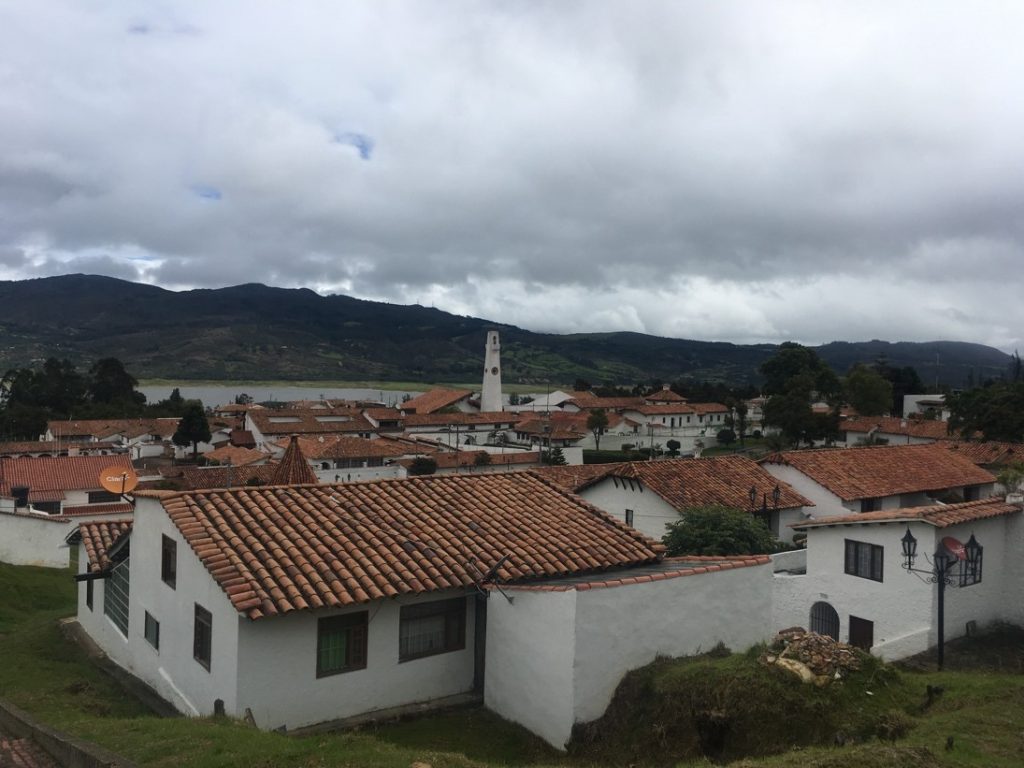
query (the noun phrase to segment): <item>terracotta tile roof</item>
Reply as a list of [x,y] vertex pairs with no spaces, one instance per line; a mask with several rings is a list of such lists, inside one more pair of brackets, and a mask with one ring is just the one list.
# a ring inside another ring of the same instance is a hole
[[109,466],[133,472],[131,460],[125,454],[110,456],[72,456],[50,457],[0,458],[0,495],[10,495],[11,487],[28,486],[31,490],[30,499],[44,500],[36,494],[49,494],[49,500],[62,499],[65,491],[92,490],[101,490],[100,473]]
[[203,454],[208,461],[213,461],[225,465],[242,466],[268,460],[269,454],[253,449],[227,444]]
[[442,409],[453,405],[472,396],[473,392],[469,390],[436,388],[431,390],[400,404],[398,408],[408,414],[430,414]]
[[495,571],[501,582],[518,582],[655,562],[665,548],[578,498],[557,489],[529,472],[440,476],[350,484],[175,493],[146,492],[138,495],[157,499],[237,610],[252,619],[298,610],[359,604],[386,597],[471,586],[507,555],[511,557]]
[[264,406],[257,404],[245,404],[231,403],[226,405],[217,406],[215,410],[220,413],[231,414],[242,414],[254,410],[263,410]]
[[892,417],[853,417],[840,422],[840,431],[860,433],[867,433],[873,431],[889,434],[903,435],[940,440],[950,439],[947,422],[934,420],[903,419]]
[[288,485],[315,484],[320,481],[303,454],[298,441],[298,436],[293,435],[280,462],[277,466],[271,481],[273,485]]
[[187,489],[224,488],[247,486],[251,483],[261,485],[270,485],[277,469],[277,463],[261,465],[250,465],[243,467],[184,467],[181,475],[182,483]]
[[401,421],[404,417],[402,413],[398,408],[380,407],[366,408],[362,413],[378,422],[385,421]]
[[937,444],[859,447],[840,449],[822,449],[777,453],[764,458],[760,462],[792,466],[845,501],[881,497],[905,493],[923,492],[995,482],[994,476],[967,459],[945,449]]
[[541,467],[531,470],[552,484],[565,490],[575,493],[599,479],[620,468],[624,463],[611,463],[607,464],[594,464]]
[[279,435],[360,432],[372,432],[374,428],[358,409],[343,408],[337,409],[302,410],[287,410],[267,409],[249,412],[248,417],[258,428],[261,433],[268,436]]
[[651,403],[685,403],[688,399],[671,390],[668,386],[664,386],[661,390],[657,390],[647,395],[644,399]]
[[403,421],[405,428],[429,426],[445,427],[451,425],[482,425],[515,424],[520,421],[521,415],[514,412],[484,412],[468,413],[456,412],[452,413],[410,414],[404,417]]
[[681,511],[691,507],[713,504],[718,504],[749,511],[751,507],[749,492],[752,486],[756,489],[756,508],[760,509],[765,494],[771,506],[772,493],[777,484],[780,489],[779,510],[814,506],[812,502],[801,495],[786,483],[778,480],[752,460],[742,456],[721,456],[701,459],[689,458],[672,459],[650,462],[631,462],[621,464],[602,479],[608,477],[638,480],[676,509]]
[[[475,462],[477,455],[488,452],[481,450],[463,450],[456,452],[434,452],[430,457],[436,462],[438,469],[449,469],[457,467],[476,468]],[[503,467],[523,465],[534,465],[540,463],[540,451],[517,451],[506,453],[490,453],[491,461],[484,467]],[[399,464],[406,467],[411,466],[415,459],[410,458],[401,460]]]
[[689,404],[697,414],[720,413],[728,413],[730,409],[721,403],[691,403]]
[[168,440],[175,431],[179,420],[175,418],[149,418],[147,419],[107,419],[71,421],[67,420],[56,420],[47,422],[48,429],[55,437],[66,438],[76,436],[87,436],[103,439],[119,435],[131,438],[152,433]]
[[232,429],[229,434],[229,442],[233,445],[248,448],[254,448],[256,444],[255,438],[250,430],[238,429]]
[[[299,437],[299,446],[307,459],[348,459],[352,460],[372,458],[391,458],[405,455],[410,451],[390,440],[374,439],[337,435],[322,435],[317,437]],[[287,448],[289,441],[278,441],[276,445]]]
[[638,396],[620,397],[601,397],[588,393],[574,393],[574,396],[565,402],[584,410],[600,409],[611,410],[633,409],[644,405],[644,398]]
[[110,503],[86,505],[68,506],[61,507],[61,515],[66,516],[74,516],[95,515],[99,514],[123,517],[129,515],[133,512],[133,508],[130,503],[122,502],[114,502]]
[[1022,507],[1018,504],[1007,503],[1003,497],[991,497],[991,498],[946,505],[937,505],[861,513],[812,519],[792,524],[794,529],[839,525],[890,522],[919,521],[941,528],[983,519],[1021,513]]
[[635,413],[639,413],[646,416],[659,415],[696,414],[696,410],[684,401],[680,403],[645,403],[626,409],[627,412]]
[[939,443],[943,448],[962,456],[979,465],[1000,465],[1024,461],[1024,444],[1018,443],[991,441],[961,441],[947,440]]
[[610,588],[652,582],[754,566],[771,564],[771,557],[767,555],[749,555],[745,556],[689,556],[677,558],[667,558],[658,563],[613,571],[599,575],[585,575],[555,579],[539,584],[528,584],[501,586],[508,591],[584,591],[593,589]]
[[[515,431],[548,439],[549,436],[552,440],[579,440],[585,438],[589,433],[584,424],[573,423],[533,418],[527,418],[515,425]],[[547,432],[546,428],[551,428]]]
[[119,521],[99,521],[85,522],[80,524],[77,531],[69,536],[70,541],[80,537],[83,544],[88,564],[88,571],[94,573],[101,572],[107,569],[111,564],[108,555],[109,550],[124,536],[130,532],[132,524],[130,520]]

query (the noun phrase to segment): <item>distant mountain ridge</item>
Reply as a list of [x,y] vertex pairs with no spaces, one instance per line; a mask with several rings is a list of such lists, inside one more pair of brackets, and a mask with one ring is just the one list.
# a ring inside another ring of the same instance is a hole
[[[635,383],[655,378],[669,381],[686,378],[757,384],[759,365],[777,349],[775,344],[748,345],[665,338],[630,332],[547,335],[477,318],[459,316],[417,305],[403,306],[339,296],[322,296],[309,289],[284,289],[255,284],[177,292],[102,276],[67,275],[19,281],[0,281],[0,370],[34,365],[49,356],[66,357],[83,366],[105,356],[118,357],[139,378],[238,380],[380,380],[469,383],[480,378],[486,329],[495,328],[501,332],[503,378],[506,382],[567,383],[581,377],[594,383]],[[925,382],[963,386],[967,381],[999,376],[1006,372],[1011,356],[989,346],[961,342],[833,342],[814,349],[841,374],[855,363],[885,359],[891,366],[913,366]]]

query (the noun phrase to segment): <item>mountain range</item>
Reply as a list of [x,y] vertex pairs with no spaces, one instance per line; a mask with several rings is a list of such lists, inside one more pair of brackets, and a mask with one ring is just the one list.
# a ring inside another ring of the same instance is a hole
[[[480,378],[486,330],[493,328],[501,333],[503,380],[507,382],[569,384],[579,377],[593,383],[633,384],[655,378],[670,381],[684,378],[757,384],[759,365],[777,349],[773,344],[748,345],[666,338],[631,332],[545,334],[421,306],[401,306],[336,295],[322,296],[309,289],[283,289],[254,284],[176,292],[153,286],[93,275],[69,275],[0,283],[0,370],[36,365],[47,357],[68,358],[83,368],[102,357],[118,357],[137,378],[236,380],[301,380],[473,382]],[[961,342],[832,342],[813,349],[839,373],[845,373],[853,364],[883,359],[895,367],[913,366],[925,382],[957,386],[1005,374],[1011,356],[990,346]]]

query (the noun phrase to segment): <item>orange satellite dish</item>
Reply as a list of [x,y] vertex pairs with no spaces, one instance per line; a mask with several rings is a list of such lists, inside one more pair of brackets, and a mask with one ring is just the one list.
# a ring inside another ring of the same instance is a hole
[[110,493],[119,494],[125,494],[135,489],[139,481],[138,477],[134,471],[130,469],[126,469],[122,466],[115,465],[102,470],[100,474],[100,483],[102,487]]

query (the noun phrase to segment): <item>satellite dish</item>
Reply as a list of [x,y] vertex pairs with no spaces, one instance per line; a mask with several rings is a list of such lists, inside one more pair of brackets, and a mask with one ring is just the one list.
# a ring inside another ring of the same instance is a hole
[[135,489],[139,481],[138,477],[132,469],[121,466],[114,465],[106,468],[100,472],[100,484],[108,492],[120,495],[127,493]]
[[941,544],[958,560],[965,560],[966,556],[965,545],[955,538],[950,536],[951,537],[943,537]]

